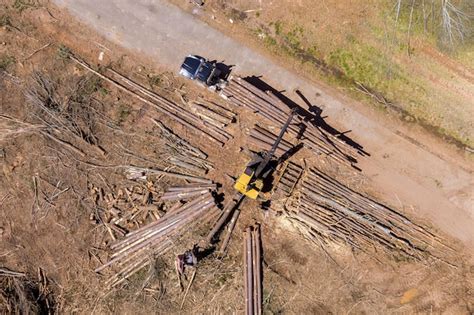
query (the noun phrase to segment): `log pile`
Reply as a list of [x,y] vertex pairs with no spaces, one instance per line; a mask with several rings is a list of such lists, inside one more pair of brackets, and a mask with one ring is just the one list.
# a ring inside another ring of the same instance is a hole
[[204,195],[216,189],[216,184],[205,184],[197,183],[195,184],[189,184],[181,186],[170,187],[161,197],[161,201],[164,201],[187,200],[198,196]]
[[152,182],[148,181],[145,185],[135,185],[107,192],[102,188],[89,183],[89,193],[96,207],[96,211],[91,214],[91,221],[97,224],[102,224],[106,229],[112,240],[125,236],[128,232],[141,226],[149,222],[159,219],[164,213],[159,205],[160,197],[160,192]]
[[304,170],[301,166],[297,164],[292,162],[288,162],[285,167],[280,178],[278,180],[275,191],[276,194],[281,194],[285,197],[291,196],[302,175]]
[[243,267],[244,265],[244,281],[246,309],[245,314],[251,315],[256,314],[262,314],[262,254],[260,234],[260,225],[253,226],[255,227],[250,226],[245,229],[244,234]]
[[151,222],[160,219],[169,209],[173,209],[188,200],[212,193],[217,189],[217,185],[212,183],[208,184],[204,183],[192,183],[169,187],[164,193],[161,187],[151,181],[147,181],[142,185],[134,185],[112,191],[108,191],[91,183],[88,184],[89,193],[95,205],[96,209],[91,215],[90,219],[95,224],[102,224],[107,230],[110,236],[111,240],[115,241],[116,239],[124,236],[129,232]]
[[218,127],[214,124],[210,123],[208,119],[204,119],[192,110],[188,104],[179,104],[159,95],[140,84],[132,80],[112,69],[108,68],[108,74],[104,74],[97,71],[90,67],[86,62],[71,54],[69,58],[107,82],[118,88],[120,90],[134,97],[155,109],[160,113],[167,116],[200,135],[203,135],[212,141],[222,146],[233,137],[229,132],[222,128]]
[[389,254],[398,253],[405,257],[420,260],[429,257],[433,257],[434,253],[437,248],[436,244],[442,245],[441,240],[422,226],[415,223],[400,213],[380,203],[351,189],[315,168],[311,168],[302,179],[299,196],[286,205],[290,217],[296,221],[303,232],[311,239],[319,243],[323,240],[344,243],[362,251],[366,251],[375,248],[381,248]]
[[167,149],[169,157],[165,160],[170,164],[188,171],[199,174],[205,174],[214,167],[211,162],[207,160],[207,154],[200,149],[192,145],[187,141],[177,135],[170,129],[156,119],[152,119],[152,122],[157,126],[160,131],[160,138],[163,143],[163,147]]
[[[258,148],[258,151],[265,150],[269,151],[272,147],[276,140],[278,135],[267,129],[259,125],[255,125],[253,129],[251,130],[248,139],[247,137],[248,144],[252,145]],[[275,156],[281,156],[295,147],[296,144],[294,144],[284,139],[282,139],[277,148],[275,152]]]
[[109,286],[115,286],[121,283],[144,267],[150,264],[153,258],[166,252],[171,248],[176,240],[190,229],[198,224],[206,222],[215,215],[218,210],[216,207],[214,199],[211,193],[206,193],[182,204],[178,203],[173,207],[162,217],[148,224],[130,232],[123,238],[112,243],[110,247],[113,252],[107,262],[94,271],[100,272],[115,265],[117,271],[105,282]]
[[[291,109],[279,99],[270,92],[264,92],[240,77],[233,77],[225,88],[221,92],[221,96],[237,106],[247,108],[266,118],[278,128],[282,126],[285,122]],[[315,117],[308,117],[308,113],[299,107],[295,120],[297,123],[290,125],[288,132],[293,138],[300,138],[304,145],[319,155],[324,155],[338,162],[346,164],[352,164],[356,162],[356,158],[357,150],[327,131],[317,126],[314,122],[308,121]]]
[[197,115],[203,120],[219,128],[223,128],[232,123],[236,121],[236,114],[230,110],[214,102],[201,100],[199,101],[195,101],[189,102],[192,111]]
[[174,172],[170,171],[153,168],[147,168],[130,165],[120,165],[114,167],[120,168],[124,168],[125,176],[126,174],[127,179],[133,180],[137,180],[146,181],[149,177],[156,176],[165,176],[171,178],[181,179],[197,183],[202,183],[209,184],[213,182],[206,178],[202,177],[184,174]]

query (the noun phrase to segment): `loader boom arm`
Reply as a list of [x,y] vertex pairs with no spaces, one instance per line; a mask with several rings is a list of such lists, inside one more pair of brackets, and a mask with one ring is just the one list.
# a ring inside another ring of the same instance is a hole
[[287,120],[280,131],[280,132],[277,138],[270,151],[265,155],[264,159],[259,165],[256,170],[254,174],[254,178],[259,178],[261,174],[265,169],[268,164],[273,157],[277,148],[281,141],[292,120],[295,113],[295,112],[294,108],[290,113],[290,114]]

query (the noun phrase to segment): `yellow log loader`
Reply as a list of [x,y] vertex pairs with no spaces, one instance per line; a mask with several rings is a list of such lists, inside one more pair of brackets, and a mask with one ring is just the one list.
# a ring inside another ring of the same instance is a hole
[[278,137],[269,152],[264,150],[256,154],[254,158],[248,163],[244,171],[237,179],[234,188],[243,195],[251,199],[257,199],[264,185],[265,180],[271,172],[270,162],[272,161],[276,150],[291,122],[295,112],[293,110],[282,128]]

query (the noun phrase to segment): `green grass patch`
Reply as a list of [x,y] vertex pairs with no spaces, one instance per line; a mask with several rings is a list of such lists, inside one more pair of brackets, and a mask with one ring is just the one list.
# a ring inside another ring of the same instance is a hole
[[231,8],[227,11],[227,15],[234,21],[238,21],[241,22],[245,21],[246,18],[247,20],[247,13],[244,12],[236,9],[235,8]]
[[147,74],[148,83],[150,86],[152,88],[156,86],[160,86],[163,82],[163,79],[161,74],[149,74],[148,76]]
[[117,123],[118,125],[122,125],[125,122],[132,112],[130,107],[128,105],[121,103],[120,103],[118,107],[117,114],[117,119],[118,119]]
[[304,30],[301,26],[294,26],[291,30],[284,35],[284,39],[290,47],[299,48],[301,48],[303,38]]
[[459,61],[465,65],[471,68],[471,70],[474,69],[474,39],[473,42],[466,43],[464,46],[459,48],[454,57]]
[[16,63],[16,60],[14,56],[8,55],[1,55],[0,58],[0,70],[3,71],[7,71],[10,67]]
[[277,20],[276,22],[272,22],[268,25],[271,27],[273,27],[274,31],[277,36],[280,36],[282,33],[283,27],[283,23],[281,21]]
[[350,81],[358,82],[369,88],[382,92],[385,94],[390,92],[394,88],[396,89],[397,85],[408,85],[407,79],[403,77],[403,71],[386,56],[375,47],[358,43],[356,43],[346,48],[338,48],[328,54],[325,59],[328,64],[341,70]]
[[12,7],[20,12],[30,8],[37,8],[39,5],[37,1],[33,0],[15,0],[12,6]]
[[59,59],[68,60],[71,55],[71,49],[66,46],[62,44],[58,47],[57,51],[57,55]]
[[11,22],[10,18],[7,14],[3,14],[0,18],[0,27],[7,27],[12,25]]
[[[286,25],[280,20],[263,25],[254,31],[266,47],[278,55],[300,61],[304,72],[311,75],[316,76],[330,84],[343,88],[357,99],[374,104],[378,109],[394,111],[402,120],[419,124],[449,141],[461,146],[471,144],[469,139],[462,135],[458,125],[451,125],[452,121],[448,122],[444,119],[439,119],[438,114],[446,114],[445,110],[441,107],[439,98],[431,93],[429,83],[421,77],[415,76],[411,73],[411,69],[405,68],[403,63],[399,64],[396,57],[410,52],[415,53],[412,48],[408,47],[403,27],[395,31],[394,40],[387,40],[384,28],[370,27],[376,34],[371,35],[369,40],[365,40],[356,34],[347,34],[342,44],[332,49],[307,32],[299,25]],[[473,52],[466,51],[464,57]],[[414,28],[415,33],[421,30]],[[399,20],[400,25],[405,22]]]

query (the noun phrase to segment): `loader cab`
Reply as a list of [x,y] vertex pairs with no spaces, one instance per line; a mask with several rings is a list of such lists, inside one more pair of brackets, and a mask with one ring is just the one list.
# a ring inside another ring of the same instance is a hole
[[245,169],[243,173],[239,176],[234,185],[234,189],[235,189],[242,194],[251,199],[257,199],[264,186],[264,181],[268,173],[266,172],[261,176],[257,178],[255,177],[255,173],[258,167],[264,160],[264,156],[269,153],[262,151],[254,156],[254,158],[247,164]]

